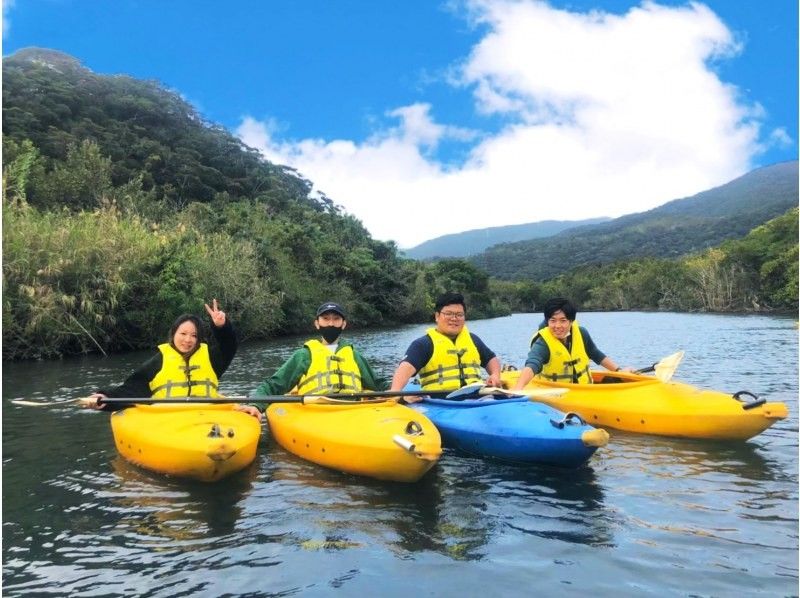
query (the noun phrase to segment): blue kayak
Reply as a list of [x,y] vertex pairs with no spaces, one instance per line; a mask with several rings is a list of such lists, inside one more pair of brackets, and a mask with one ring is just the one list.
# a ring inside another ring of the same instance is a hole
[[506,461],[525,464],[538,463],[574,468],[586,462],[598,448],[607,444],[609,437],[607,431],[589,426],[575,413],[566,414],[541,403],[535,403],[526,398],[484,398],[460,400],[430,398],[425,397],[422,401],[409,405],[431,419],[440,432],[443,445],[477,456],[497,458]]

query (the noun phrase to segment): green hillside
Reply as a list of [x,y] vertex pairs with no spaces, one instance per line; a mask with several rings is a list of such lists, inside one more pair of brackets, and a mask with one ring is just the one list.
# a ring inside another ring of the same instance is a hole
[[744,237],[752,229],[798,205],[798,161],[792,161],[758,169],[719,187],[682,199],[675,200],[649,211],[625,216],[604,223],[572,228],[550,238],[498,245],[468,260],[503,280],[545,280],[576,267],[587,265],[598,266],[633,258],[680,256],[718,245],[726,240]]
[[3,59],[3,357],[8,359],[48,357],[98,351],[108,352],[147,347],[161,340],[170,321],[181,312],[203,313],[203,302],[217,296],[244,339],[308,332],[316,305],[331,298],[348,306],[350,324],[364,326],[430,320],[434,298],[444,290],[456,289],[466,294],[476,317],[508,313],[507,306],[494,304],[488,292],[488,276],[467,263],[426,264],[401,257],[395,244],[374,240],[361,222],[322,194],[312,193],[313,184],[289,168],[268,162],[225,129],[204,120],[194,107],[156,82],[96,74],[70,56],[46,49],[26,49]]
[[[191,202],[209,202],[216,198],[233,199],[257,197],[280,208],[292,202],[316,210],[333,210],[332,202],[324,198],[313,200],[307,198],[312,185],[289,168],[271,164],[224,129],[204,121],[194,108],[177,95],[153,81],[142,81],[124,75],[110,76],[95,74],[69,55],[50,50],[30,48],[3,59],[3,136],[14,141],[30,140],[44,158],[66,162],[70,150],[89,140],[96,144],[100,155],[108,159],[109,184],[114,188],[134,180],[169,208],[181,209]],[[35,205],[49,207],[65,201],[75,207],[94,203],[87,194],[55,195],[42,188],[27,198]]]
[[561,221],[549,220],[530,223],[484,228],[441,236],[427,241],[419,245],[403,251],[407,257],[415,259],[425,259],[449,257],[466,257],[480,253],[493,245],[546,237],[551,236],[573,227],[607,221],[610,218],[597,218],[578,221]]

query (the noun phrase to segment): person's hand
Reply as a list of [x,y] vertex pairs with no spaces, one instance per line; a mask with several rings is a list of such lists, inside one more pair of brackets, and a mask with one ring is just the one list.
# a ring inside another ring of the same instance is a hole
[[399,395],[402,399],[403,402],[408,403],[413,403],[417,402],[422,401],[424,397],[420,396],[416,396],[404,395],[400,392]]
[[250,405],[241,404],[237,404],[234,406],[234,410],[241,411],[256,418],[260,423],[263,417],[261,411],[254,406]]
[[498,388],[502,388],[502,384],[501,377],[499,373],[495,374],[492,374],[487,378],[486,383],[487,386]]
[[212,299],[212,307],[205,303],[205,308],[211,319],[213,323],[216,327],[221,327],[225,325],[226,321],[226,316],[225,312],[220,310],[218,304],[217,299]]
[[81,402],[81,405],[85,408],[89,408],[97,410],[102,410],[103,406],[100,402],[101,398],[102,399],[108,398],[104,394],[100,393],[94,393],[87,398],[95,399],[94,403]]

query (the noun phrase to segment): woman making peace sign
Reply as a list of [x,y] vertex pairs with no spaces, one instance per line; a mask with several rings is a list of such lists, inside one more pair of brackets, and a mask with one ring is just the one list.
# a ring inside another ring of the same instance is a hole
[[212,307],[205,303],[205,308],[213,323],[212,330],[218,346],[212,349],[203,341],[201,320],[195,315],[185,314],[178,317],[170,329],[167,342],[158,346],[158,351],[124,381],[121,385],[94,393],[91,397],[97,399],[91,408],[112,411],[123,408],[127,405],[106,405],[101,399],[110,397],[155,398],[206,397],[218,397],[218,380],[227,369],[235,355],[238,345],[233,326],[219,307],[217,300],[213,298]]

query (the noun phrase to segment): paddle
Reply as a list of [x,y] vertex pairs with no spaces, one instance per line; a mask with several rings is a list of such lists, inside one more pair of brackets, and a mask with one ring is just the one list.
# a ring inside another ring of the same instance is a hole
[[568,392],[568,389],[560,388],[533,388],[517,390],[509,390],[498,387],[486,386],[479,384],[469,385],[452,392],[445,397],[449,399],[460,397],[466,395],[472,395],[477,394],[483,396],[489,395],[502,394],[514,397],[526,397],[530,399],[543,398],[556,398],[563,395]]
[[650,372],[655,372],[655,377],[663,382],[669,381],[673,376],[678,365],[682,360],[685,352],[681,350],[664,358],[663,358],[658,362],[648,367],[634,371],[638,374]]
[[[496,387],[486,386],[480,383],[475,383],[450,392],[440,391],[366,391],[359,393],[346,394],[342,393],[297,395],[280,395],[260,397],[233,396],[212,398],[208,397],[192,397],[165,399],[141,398],[104,398],[99,402],[110,404],[155,404],[244,403],[291,403],[314,404],[353,404],[355,398],[376,399],[403,396],[439,396],[449,399],[455,399],[478,395],[483,396],[497,394],[504,394],[512,396],[525,396],[531,398],[550,396],[558,396],[567,391],[563,389],[531,389],[512,391]],[[38,402],[12,398],[11,402],[18,405],[33,406],[49,406],[69,404],[75,402],[87,406],[95,403],[96,399],[89,397],[49,402]]]
[[[338,398],[319,395],[276,395],[261,397],[231,396],[225,397],[194,397],[158,399],[154,398],[118,397],[100,399],[101,404],[117,405],[122,404],[214,404],[265,403],[341,404],[355,404],[354,400],[342,400]],[[12,404],[28,406],[48,406],[63,405],[76,402],[84,406],[90,406],[96,403],[97,399],[89,396],[61,401],[38,402],[21,399],[11,399]],[[361,395],[337,395],[342,396],[357,397]],[[393,393],[394,397],[405,393]],[[384,399],[374,402],[386,402]]]

